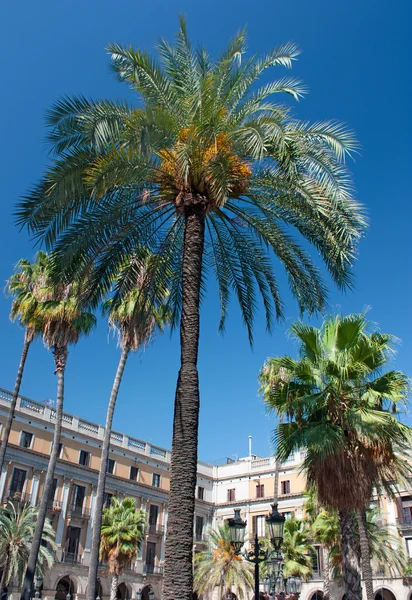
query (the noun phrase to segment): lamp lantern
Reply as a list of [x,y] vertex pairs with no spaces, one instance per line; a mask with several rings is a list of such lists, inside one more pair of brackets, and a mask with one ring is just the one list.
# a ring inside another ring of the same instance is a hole
[[246,521],[242,520],[240,513],[240,509],[234,509],[234,517],[229,520],[230,539],[232,547],[234,548],[236,556],[240,553],[241,549],[244,544],[245,533],[246,525]]

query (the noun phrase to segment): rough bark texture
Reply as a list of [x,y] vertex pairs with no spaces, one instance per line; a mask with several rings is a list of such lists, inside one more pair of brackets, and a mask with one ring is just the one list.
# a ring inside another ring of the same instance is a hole
[[361,577],[360,564],[356,546],[356,539],[353,513],[347,509],[339,510],[341,538],[342,543],[343,565],[343,574],[345,590],[345,600],[362,600]]
[[116,600],[118,584],[118,576],[117,574],[113,574],[112,577],[110,591],[110,600]]
[[330,569],[329,550],[327,546],[323,546],[322,549],[323,574],[323,600],[330,600]]
[[[0,599],[2,599],[3,593],[6,583],[7,575],[9,568],[9,554],[4,565],[3,566],[3,570],[2,575],[0,581]],[[6,593],[6,597],[7,599],[7,595]]]
[[89,567],[87,587],[87,600],[95,600],[99,558],[100,541],[100,537],[102,521],[102,514],[107,471],[107,463],[109,455],[112,425],[114,412],[118,394],[125,366],[128,358],[129,350],[125,347],[122,351],[113,385],[108,407],[106,419],[105,432],[101,455],[101,461],[96,494],[96,498],[93,519],[93,525]]
[[21,600],[30,600],[33,596],[33,586],[35,571],[39,550],[41,544],[43,529],[47,513],[47,507],[53,484],[54,474],[58,456],[62,425],[63,406],[64,396],[64,375],[68,352],[66,346],[61,347],[54,347],[53,351],[56,367],[56,372],[58,380],[57,386],[56,413],[52,448],[47,470],[43,492],[41,497],[39,509],[27,566],[21,596]]
[[181,365],[178,377],[175,401],[171,466],[171,475],[165,555],[163,594],[163,600],[191,600],[193,589],[193,529],[197,467],[198,424],[199,410],[199,393],[197,365],[199,338],[199,312],[201,273],[204,242],[204,211],[195,209],[185,216],[185,226],[182,269],[182,313],[180,329],[181,357]]
[[371,558],[369,542],[367,533],[366,516],[365,511],[358,511],[357,515],[359,532],[361,555],[362,574],[366,590],[366,600],[374,600],[373,579],[373,573],[371,563]]
[[2,470],[9,439],[9,437],[13,421],[17,400],[19,395],[24,368],[29,348],[33,338],[25,332],[24,342],[19,366],[16,378],[15,385],[4,430],[4,434],[0,449],[0,475]]

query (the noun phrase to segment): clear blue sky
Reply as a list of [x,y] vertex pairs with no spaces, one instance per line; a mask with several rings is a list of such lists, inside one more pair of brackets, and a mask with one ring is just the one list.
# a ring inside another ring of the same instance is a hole
[[[185,13],[193,41],[203,42],[215,55],[237,29],[248,24],[250,52],[265,52],[281,42],[294,40],[304,52],[292,72],[308,84],[311,93],[295,107],[297,117],[313,120],[336,118],[352,125],[363,147],[352,168],[359,199],[367,205],[372,227],[361,245],[356,271],[356,290],[345,295],[331,289],[330,307],[344,312],[357,311],[370,304],[370,318],[401,339],[394,365],[412,375],[411,302],[411,163],[412,101],[410,71],[412,53],[409,28],[412,9],[408,0],[393,3],[368,0],[311,0],[247,2],[243,0],[152,0],[146,3],[135,0],[42,0],[38,2],[22,0],[4,4],[2,14],[1,90],[1,166],[2,172],[0,282],[6,281],[19,257],[33,258],[34,249],[25,232],[18,233],[11,216],[16,201],[41,174],[48,160],[45,144],[44,113],[61,95],[82,94],[93,97],[125,97],[129,92],[109,75],[105,44],[114,41],[151,49],[160,36],[171,38],[177,27],[177,14]],[[265,333],[263,319],[257,319],[255,347],[251,351],[234,302],[224,338],[217,334],[218,314],[213,285],[203,307],[200,351],[201,411],[199,458],[210,461],[247,452],[248,434],[253,436],[253,451],[264,456],[269,454],[268,439],[272,425],[257,395],[257,372],[267,355],[296,352],[293,344],[286,336],[288,326],[297,316],[297,307],[286,291],[288,323],[278,325],[272,338]],[[173,404],[179,354],[178,337],[165,335],[143,353],[130,358],[116,410],[115,428],[169,448],[171,441]],[[105,323],[101,320],[95,333],[70,351],[66,388],[66,411],[103,423],[118,356],[115,340],[109,342]],[[22,344],[22,331],[8,321],[9,300],[0,298],[0,386],[12,389]],[[55,398],[52,356],[37,342],[29,358],[21,393],[38,400]]]

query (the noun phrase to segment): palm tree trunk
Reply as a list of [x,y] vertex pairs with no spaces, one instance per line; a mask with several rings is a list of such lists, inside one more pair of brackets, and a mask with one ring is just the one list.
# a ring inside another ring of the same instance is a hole
[[53,484],[54,474],[58,456],[62,425],[63,406],[64,398],[64,376],[68,352],[66,346],[55,346],[53,350],[58,381],[57,385],[56,414],[52,448],[47,470],[44,488],[40,503],[38,514],[23,585],[21,600],[29,600],[32,596],[35,572],[47,511],[47,507]]
[[93,520],[93,527],[87,587],[87,600],[95,600],[96,596],[96,588],[98,569],[100,542],[100,536],[102,521],[102,515],[107,469],[107,465],[109,453],[113,418],[118,393],[129,352],[129,348],[123,348],[122,351],[113,385],[108,407],[106,419],[105,433],[103,442],[99,475],[96,493],[96,497]]
[[118,576],[117,574],[113,574],[112,576],[110,592],[110,600],[116,600],[117,595],[118,581]]
[[3,438],[0,449],[0,475],[2,470],[9,439],[9,437],[13,421],[16,405],[20,390],[22,378],[30,344],[33,340],[33,336],[26,331],[25,334],[23,347],[19,366],[16,378],[15,385],[4,430]]
[[357,515],[359,532],[361,555],[362,576],[365,584],[367,600],[374,600],[373,581],[373,573],[371,563],[371,558],[369,542],[367,533],[366,514],[364,510],[362,511],[358,511]]
[[10,554],[7,554],[6,561],[3,567],[3,572],[0,581],[0,600],[2,599],[3,592],[6,585],[7,578],[7,574],[9,569]]
[[356,542],[355,528],[353,515],[351,511],[347,509],[343,509],[339,511],[343,561],[343,572],[345,591],[345,600],[362,600],[360,565],[357,551]]
[[329,550],[327,546],[323,545],[322,549],[323,575],[323,600],[330,600],[330,567]]
[[182,266],[182,312],[180,328],[181,358],[181,365],[178,377],[175,400],[169,504],[169,512],[165,550],[165,561],[163,595],[164,600],[191,600],[193,591],[193,529],[197,467],[198,424],[199,410],[199,391],[197,366],[199,338],[199,311],[201,278],[205,225],[204,210],[194,208],[185,218],[185,225]]

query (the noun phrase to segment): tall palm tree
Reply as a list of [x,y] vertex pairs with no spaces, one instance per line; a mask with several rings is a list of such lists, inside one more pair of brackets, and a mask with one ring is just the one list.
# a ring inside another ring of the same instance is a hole
[[321,505],[339,510],[344,566],[345,591],[349,600],[361,600],[360,564],[356,546],[354,511],[367,507],[375,484],[392,481],[393,475],[406,476],[410,469],[404,459],[412,436],[410,430],[397,419],[398,405],[406,400],[408,389],[408,377],[403,373],[395,370],[382,373],[391,351],[393,340],[391,336],[375,331],[368,333],[369,324],[364,314],[358,315],[353,314],[346,317],[339,316],[327,318],[320,329],[308,326],[301,322],[295,323],[291,329],[300,345],[300,360],[295,360],[288,356],[273,359],[289,373],[290,381],[277,387],[267,401],[275,411],[290,415],[290,421],[279,426],[275,431],[274,441],[277,445],[277,456],[284,461],[296,450],[306,448],[306,458],[303,464],[309,486],[316,486]]
[[[102,448],[99,476],[97,485],[90,559],[87,588],[94,599],[97,578],[99,558],[100,534],[102,523],[102,513],[104,502],[104,496],[113,417],[118,394],[123,374],[130,351],[136,351],[149,343],[156,328],[161,331],[169,318],[164,304],[155,304],[146,300],[139,287],[127,294],[120,304],[114,304],[111,298],[105,304],[105,311],[109,317],[109,325],[117,332],[121,353],[111,393],[107,411],[105,431]],[[142,270],[139,281],[143,282],[146,270]]]
[[352,184],[343,159],[356,149],[355,137],[337,122],[306,124],[292,117],[290,110],[272,100],[279,93],[286,93],[297,99],[305,92],[301,83],[287,76],[259,87],[254,85],[268,67],[291,67],[299,52],[295,44],[284,44],[262,57],[253,56],[245,61],[246,31],[239,32],[215,63],[204,49],[192,49],[183,19],[174,45],[162,40],[158,46],[160,62],[147,53],[114,43],[109,46],[114,73],[137,93],[137,103],[102,101],[92,102],[82,98],[62,99],[49,111],[50,139],[56,160],[47,174],[21,201],[16,220],[54,249],[58,268],[69,278],[95,267],[93,282],[109,287],[113,273],[123,272],[117,287],[116,299],[131,290],[147,247],[158,256],[148,274],[145,293],[151,299],[160,285],[170,290],[169,302],[174,325],[180,321],[181,361],[175,397],[168,526],[165,554],[164,598],[189,600],[193,591],[192,546],[197,460],[199,403],[198,360],[200,299],[210,268],[217,278],[221,307],[220,331],[224,328],[231,291],[237,296],[250,341],[259,295],[262,299],[269,331],[275,318],[283,317],[283,305],[272,259],[277,259],[287,272],[292,292],[302,312],[315,313],[325,305],[326,286],[307,249],[311,245],[320,256],[338,287],[350,286],[357,243],[366,225],[362,209],[352,196]]
[[17,319],[24,330],[24,338],[23,347],[7,418],[0,450],[0,473],[2,471],[17,401],[19,394],[26,361],[29,349],[32,342],[41,331],[41,325],[36,317],[36,308],[40,298],[40,290],[45,284],[50,274],[50,261],[48,256],[44,251],[39,251],[33,263],[26,259],[19,260],[16,266],[16,272],[7,280],[6,290],[13,298],[10,317],[13,321]]
[[144,537],[146,515],[144,511],[136,509],[136,499],[127,497],[121,500],[113,497],[111,505],[104,510],[101,531],[101,543],[100,550],[102,558],[107,561],[109,572],[112,577],[112,581],[110,595],[110,600],[116,600],[118,582],[118,578],[131,560],[135,559]]
[[64,380],[69,344],[76,344],[80,336],[89,334],[95,325],[95,316],[84,309],[79,301],[79,284],[72,284],[65,286],[61,284],[55,288],[49,290],[49,299],[42,302],[38,309],[43,325],[43,339],[46,346],[53,351],[57,377],[57,388],[55,422],[52,446],[36,523],[21,596],[21,600],[29,600],[32,596],[33,583],[47,510],[49,500],[52,488],[55,469],[58,457],[58,452],[62,426],[64,394]]
[[229,592],[237,595],[241,600],[247,596],[247,592],[252,591],[254,587],[253,566],[234,552],[230,537],[230,531],[228,525],[224,524],[215,529],[211,529],[208,534],[209,548],[205,551],[195,554],[194,561],[194,589],[199,596],[210,592],[212,594],[217,587],[219,600],[224,600]]
[[285,521],[284,532],[284,539],[282,545],[282,552],[284,563],[283,573],[285,578],[292,576],[301,578],[305,580],[309,579],[313,572],[312,556],[316,552],[311,542],[310,530],[303,520],[299,520],[293,516]]
[[[23,581],[23,577],[27,564],[39,509],[27,504],[14,504],[10,502],[6,506],[0,508],[0,564],[3,570],[0,582],[0,598],[2,598],[3,591],[12,579],[17,579],[20,586]],[[50,569],[54,563],[54,552],[56,548],[55,539],[55,532],[50,521],[46,519],[42,533],[42,541],[46,543],[40,547],[36,574],[43,574],[45,568]]]

